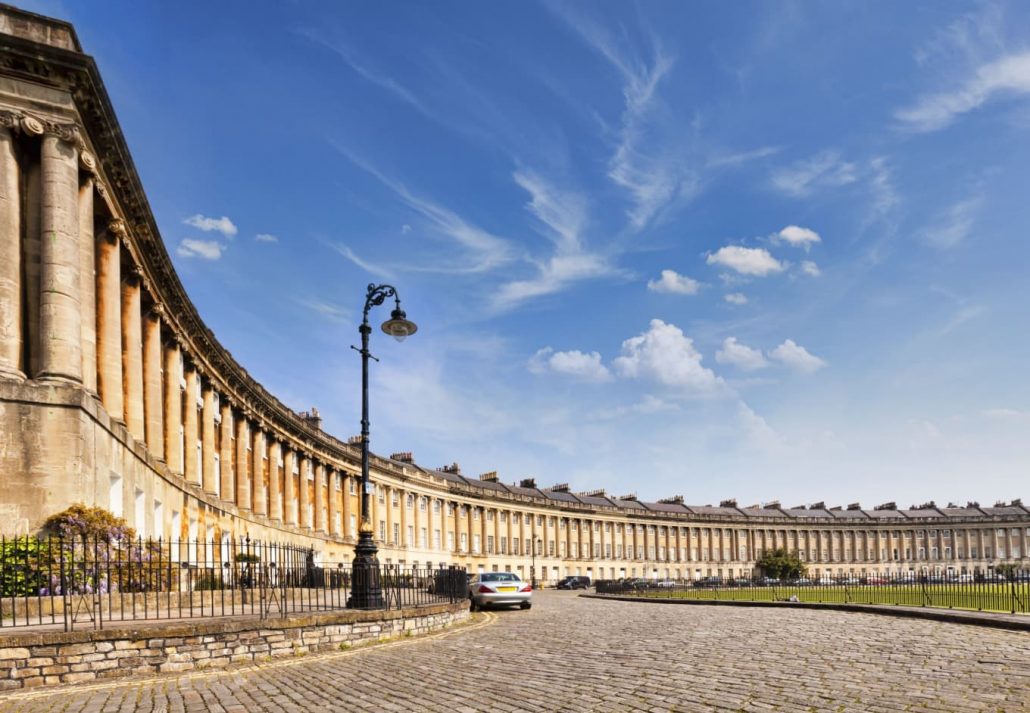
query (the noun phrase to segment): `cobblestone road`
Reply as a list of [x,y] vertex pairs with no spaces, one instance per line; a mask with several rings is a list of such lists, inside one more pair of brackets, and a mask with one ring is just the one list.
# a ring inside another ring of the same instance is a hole
[[644,604],[582,599],[571,593],[541,592],[532,611],[504,611],[478,616],[472,625],[420,639],[406,639],[362,649],[250,666],[238,669],[0,695],[1,711],[88,711],[92,712],[181,711],[253,712],[262,711],[514,711],[950,711],[1030,711],[1030,634],[985,628],[843,612]]

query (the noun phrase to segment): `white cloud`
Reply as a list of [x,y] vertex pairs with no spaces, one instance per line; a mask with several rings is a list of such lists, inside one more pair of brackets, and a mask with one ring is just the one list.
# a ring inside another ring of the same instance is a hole
[[452,240],[469,253],[471,258],[470,263],[463,266],[454,260],[447,261],[445,265],[421,268],[427,271],[472,273],[488,271],[510,262],[513,258],[513,253],[508,241],[470,223],[449,209],[412,193],[406,186],[388,177],[341,145],[334,142],[334,147],[350,161],[374,177],[393,192],[406,205],[427,219],[437,233]]
[[408,224],[403,224],[401,227],[401,234],[405,235],[410,233],[412,231],[412,227]]
[[204,216],[199,213],[184,220],[185,224],[203,231],[208,232],[216,231],[231,239],[238,233],[238,229],[228,217],[214,218]]
[[499,286],[491,298],[492,304],[496,309],[508,309],[526,300],[558,292],[575,282],[617,274],[621,271],[611,266],[606,258],[585,246],[582,234],[587,222],[586,201],[578,192],[559,188],[532,171],[519,169],[513,176],[516,183],[531,195],[525,208],[541,223],[543,234],[555,245],[551,257],[532,260],[537,272],[534,277],[510,281]]
[[808,159],[800,161],[773,174],[772,179],[772,186],[782,192],[795,197],[804,197],[821,188],[843,186],[854,182],[858,179],[854,163],[842,161],[837,151],[826,150]]
[[586,201],[581,195],[573,191],[560,190],[537,174],[527,169],[521,169],[512,174],[516,184],[530,194],[531,201],[525,205],[527,210],[535,216],[545,228],[549,238],[553,240],[561,251],[569,252],[577,250],[581,243],[581,235],[586,223]]
[[714,253],[707,256],[707,263],[722,265],[732,269],[742,274],[758,276],[762,276],[783,271],[786,266],[776,259],[764,248],[748,248],[740,246],[724,246]]
[[661,278],[658,280],[650,280],[647,284],[647,288],[652,291],[662,293],[688,295],[693,295],[697,293],[700,287],[700,283],[696,280],[679,274],[672,270],[661,270]]
[[826,366],[826,361],[810,353],[803,347],[797,344],[792,339],[787,339],[769,353],[770,357],[797,371],[805,373],[813,373]]
[[278,237],[272,234],[260,233],[255,236],[255,240],[262,242],[271,243],[275,243],[279,241]]
[[614,360],[614,366],[620,375],[630,378],[650,378],[668,386],[675,387],[692,394],[713,394],[725,390],[725,382],[702,364],[702,356],[695,348],[691,339],[685,336],[679,328],[658,319],[653,319],[648,330],[642,334],[624,341],[622,345],[622,355]]
[[598,352],[584,353],[577,350],[561,352],[555,352],[551,347],[546,347],[537,351],[529,361],[528,368],[533,374],[541,374],[551,372],[569,375],[585,381],[594,382],[603,382],[610,381],[612,377],[608,369],[601,362],[601,358]]
[[817,264],[813,261],[806,260],[801,262],[801,269],[804,274],[814,277],[817,277],[821,275],[821,271]]
[[724,340],[722,349],[716,353],[716,361],[721,364],[731,364],[744,371],[752,371],[768,367],[768,362],[760,350],[752,348],[738,342],[735,337],[729,337]]
[[214,240],[209,241],[186,238],[181,241],[177,249],[177,254],[182,257],[189,258],[195,257],[213,261],[221,258],[225,246]]
[[334,322],[342,322],[350,319],[350,311],[345,308],[316,298],[305,299],[297,300],[298,303],[308,309]]
[[1009,408],[994,408],[983,411],[983,415],[994,418],[1021,418],[1027,415],[1027,412]]
[[358,256],[345,244],[333,244],[331,247],[348,260],[362,269],[371,274],[386,278],[393,278],[393,273],[387,269],[364,260]]
[[960,115],[976,109],[993,98],[1003,95],[1018,95],[1030,93],[1030,51],[1005,56],[980,66],[975,73],[958,87],[950,91],[921,96],[912,106],[895,111],[895,117],[913,130],[920,132],[934,131],[945,127]]
[[938,219],[936,223],[921,230],[918,234],[921,240],[927,244],[940,249],[948,249],[955,248],[967,238],[971,232],[976,214],[982,202],[981,197],[977,196],[951,205]]
[[622,80],[623,110],[617,135],[618,143],[608,163],[608,177],[626,192],[632,204],[627,213],[632,228],[640,230],[650,223],[661,210],[679,198],[692,195],[698,190],[698,177],[683,160],[682,151],[670,150],[669,142],[681,141],[681,124],[670,120],[658,93],[659,84],[670,73],[675,59],[664,51],[655,35],[646,30],[642,34],[648,46],[642,51],[630,45],[629,37],[624,30],[613,33],[595,23],[590,15],[573,11],[570,7],[553,5],[552,9],[591,47],[605,58],[618,72]]
[[778,433],[770,426],[766,420],[742,401],[738,405],[738,421],[744,433],[744,444],[752,449],[765,452],[780,452],[786,449],[785,443]]
[[748,303],[748,299],[746,295],[739,293],[729,293],[724,295],[724,300],[729,303],[736,305],[743,305]]
[[789,225],[778,232],[776,236],[776,242],[784,242],[796,247],[803,247],[807,252],[811,245],[822,241],[820,235],[816,232],[810,229],[794,225]]

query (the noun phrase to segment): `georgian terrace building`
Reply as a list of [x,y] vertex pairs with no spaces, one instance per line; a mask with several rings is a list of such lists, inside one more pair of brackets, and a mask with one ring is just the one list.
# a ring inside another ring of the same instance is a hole
[[[231,537],[292,543],[313,549],[322,561],[350,560],[358,531],[360,448],[322,432],[317,412],[295,413],[252,379],[205,326],[173,269],[99,73],[69,24],[0,5],[0,533],[33,533],[45,517],[76,502],[102,506],[126,518],[143,536],[223,542]],[[532,480],[505,486],[493,473],[470,479],[456,465],[436,470],[417,466],[409,453],[372,458],[372,521],[383,564],[463,565],[472,570],[510,570],[552,581],[561,576],[686,578],[747,575],[763,551],[777,546],[799,551],[815,573],[973,572],[1011,561],[1029,566],[1030,511],[1018,502],[989,506],[897,508],[756,507],[685,505],[680,497],[654,503],[571,491],[565,485],[539,489]]]

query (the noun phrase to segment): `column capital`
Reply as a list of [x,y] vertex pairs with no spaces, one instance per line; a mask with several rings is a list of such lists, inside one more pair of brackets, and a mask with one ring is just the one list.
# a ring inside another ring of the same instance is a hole
[[145,314],[148,318],[155,319],[163,319],[166,315],[166,310],[160,303],[152,303],[147,309]]
[[112,241],[125,239],[128,233],[126,224],[124,220],[116,218],[109,221],[103,234],[107,239]]

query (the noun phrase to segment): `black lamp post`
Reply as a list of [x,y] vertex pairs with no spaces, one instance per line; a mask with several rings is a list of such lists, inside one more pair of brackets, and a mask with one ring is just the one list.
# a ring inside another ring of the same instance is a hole
[[380,609],[384,604],[380,579],[379,564],[370,513],[370,500],[373,490],[369,477],[369,399],[368,376],[369,358],[376,359],[369,353],[369,337],[372,331],[368,321],[369,310],[391,297],[395,299],[395,306],[390,319],[383,323],[382,330],[399,341],[417,332],[417,326],[406,318],[395,288],[389,285],[368,284],[363,313],[363,320],[359,330],[361,337],[361,348],[351,347],[360,353],[362,360],[362,403],[361,436],[362,475],[361,522],[353,563],[353,586],[349,606],[358,609]]

